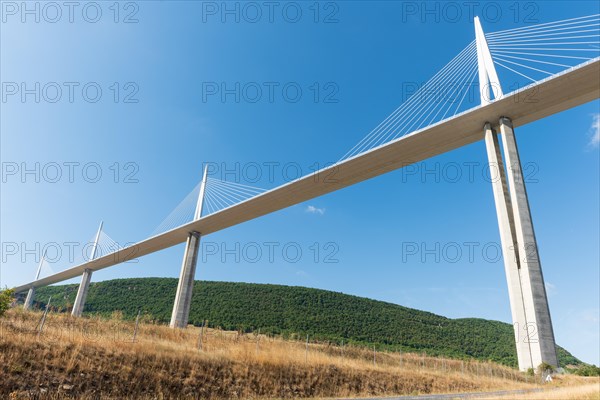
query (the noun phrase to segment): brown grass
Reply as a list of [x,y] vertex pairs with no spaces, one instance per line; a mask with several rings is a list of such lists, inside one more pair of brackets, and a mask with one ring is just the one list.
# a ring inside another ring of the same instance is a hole
[[427,357],[418,354],[376,353],[366,348],[332,346],[325,344],[310,344],[307,352],[305,343],[257,335],[206,329],[199,349],[200,329],[191,327],[183,331],[149,323],[140,325],[136,342],[132,342],[134,324],[116,318],[105,320],[99,318],[74,319],[69,316],[50,314],[40,338],[35,330],[42,314],[12,309],[0,323],[0,398],[73,398],[84,399],[107,398],[205,398],[214,399],[237,398],[273,398],[378,396],[535,388],[536,384],[519,372],[496,364]]
[[506,396],[496,397],[485,397],[489,400],[495,399],[510,400],[600,400],[600,378],[596,377],[587,378],[571,376],[565,377],[557,377],[553,383],[546,386],[544,390],[540,392]]

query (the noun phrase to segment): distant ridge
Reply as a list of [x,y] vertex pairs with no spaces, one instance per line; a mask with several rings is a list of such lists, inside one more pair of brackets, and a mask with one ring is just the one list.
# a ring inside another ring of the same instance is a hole
[[[352,343],[359,345],[374,345],[383,350],[411,352],[424,352],[429,355],[488,360],[515,367],[517,363],[513,329],[508,323],[473,318],[453,319],[398,305],[325,290],[278,285],[220,282],[196,281],[189,324],[200,325],[204,319],[209,320],[209,326],[232,330],[254,331],[260,329],[261,333],[279,334],[288,337],[303,337],[308,333],[313,340]],[[135,278],[91,283],[85,313],[107,315],[121,310],[126,318],[134,318],[139,309],[157,322],[169,323],[177,284],[176,278]],[[41,287],[36,293],[36,300],[43,300],[52,295],[52,305],[58,310],[66,311],[73,305],[78,285]],[[562,348],[558,347],[560,366],[583,364],[579,360]],[[38,307],[45,304],[37,301]]]

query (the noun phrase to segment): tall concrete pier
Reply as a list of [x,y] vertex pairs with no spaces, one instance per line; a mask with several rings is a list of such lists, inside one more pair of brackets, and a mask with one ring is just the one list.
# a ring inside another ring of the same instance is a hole
[[[81,317],[84,309],[88,293],[92,275],[92,271],[86,268],[83,273],[82,278],[75,301],[72,312],[72,317]],[[90,256],[90,261],[96,258],[97,249],[99,240],[103,225],[103,223],[101,222],[95,238]]]
[[[538,367],[542,362],[558,366],[555,342],[548,304],[530,212],[520,160],[511,119],[502,116],[497,123],[501,132],[503,151],[506,163],[502,159],[497,133],[488,121],[483,128],[489,164],[492,175],[492,184],[499,226],[515,336],[519,368],[525,370]],[[502,90],[479,19],[475,17],[475,25],[480,93],[482,105],[489,104],[503,95]]]
[[504,257],[505,272],[508,286],[509,297],[517,350],[518,364],[521,369],[526,369],[533,365],[529,343],[522,336],[522,327],[526,327],[527,323],[521,286],[517,248],[515,238],[513,213],[510,201],[505,170],[497,134],[489,123],[484,126],[485,139],[495,203],[500,234],[501,244]]
[[535,368],[544,362],[558,367],[558,363],[555,341],[536,239],[519,155],[512,124],[509,118],[501,117],[499,123],[507,167],[507,173],[510,192],[510,202],[514,219],[514,236],[519,264],[520,281],[527,323],[523,326],[515,327],[521,330],[522,340],[528,341],[531,351],[532,367]]
[[[193,231],[188,234],[177,291],[170,324],[170,328],[183,328],[187,327],[189,318],[194,282],[195,274],[199,251],[201,233]],[[201,217],[207,177],[207,167],[205,167],[199,193],[195,211],[194,220],[198,220]]]
[[506,161],[503,163],[497,135],[489,123],[484,126],[485,140],[492,179],[492,183],[500,233],[516,343],[519,368],[525,370],[532,368],[536,369],[542,362],[558,366],[555,341],[546,292],[539,257],[518,150],[510,118],[502,117],[499,121],[503,151]]
[[[31,287],[28,292],[27,296],[24,302],[24,307],[23,305],[24,310],[28,310],[31,309],[33,302],[35,294],[35,287]],[[44,253],[41,258],[36,272],[35,279],[36,280],[38,280],[40,275],[42,266],[45,258],[45,253]]]

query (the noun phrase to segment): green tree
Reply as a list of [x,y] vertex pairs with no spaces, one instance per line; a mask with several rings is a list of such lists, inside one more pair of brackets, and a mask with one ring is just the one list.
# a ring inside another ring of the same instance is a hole
[[585,365],[573,371],[575,372],[573,373],[580,376],[600,376],[600,368],[595,365]]
[[4,314],[9,308],[13,301],[13,298],[14,292],[11,288],[10,290],[6,290],[0,291],[0,316],[1,318]]
[[544,362],[542,362],[538,367],[538,373],[539,373],[543,376],[554,373],[556,370],[554,366],[548,363]]

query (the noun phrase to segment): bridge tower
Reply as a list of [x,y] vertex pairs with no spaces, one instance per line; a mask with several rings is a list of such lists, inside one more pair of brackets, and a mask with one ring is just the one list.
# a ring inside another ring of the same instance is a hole
[[[24,310],[28,310],[32,308],[33,301],[35,294],[35,287],[31,287],[28,292],[27,296],[24,302],[23,308]],[[42,266],[45,258],[45,251],[41,258],[37,269],[35,277],[36,282],[39,278],[41,271]]]
[[[177,291],[174,304],[170,326],[172,328],[186,328],[188,324],[195,274],[199,251],[201,232],[192,231],[188,234]],[[200,219],[202,212],[207,175],[207,165],[204,170],[194,216],[194,221]]]
[[[500,116],[498,123],[502,140],[503,159],[495,127],[489,121],[483,128],[489,165],[492,176],[492,185],[498,221],[513,322],[519,369],[524,371],[530,368],[536,369],[543,361],[558,368],[558,363],[555,341],[541,266],[516,140],[511,120],[508,116]],[[488,104],[503,95],[501,87],[479,18],[475,17],[475,26],[480,92],[482,106]]]
[[[82,278],[75,301],[72,312],[72,317],[81,317],[84,309],[88,293],[92,275],[92,270],[86,269],[83,274]],[[97,249],[101,232],[102,232],[103,222],[101,222],[95,238],[90,256],[90,261],[96,258]]]

